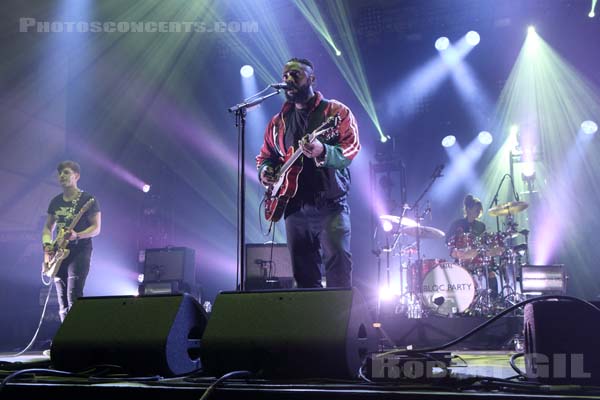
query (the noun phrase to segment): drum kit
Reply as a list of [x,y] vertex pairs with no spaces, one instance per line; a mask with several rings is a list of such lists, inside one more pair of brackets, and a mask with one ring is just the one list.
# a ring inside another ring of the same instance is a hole
[[[400,262],[405,271],[400,273],[401,287],[395,312],[399,314],[404,313],[410,318],[419,318],[429,315],[453,316],[460,315],[490,316],[521,300],[522,296],[517,284],[517,277],[521,265],[527,263],[527,248],[528,230],[517,230],[518,224],[513,220],[514,215],[527,209],[528,203],[520,201],[513,201],[488,209],[488,215],[495,217],[506,217],[503,231],[495,232],[485,232],[478,236],[468,233],[459,232],[448,238],[437,228],[422,225],[410,219],[391,215],[380,216],[381,221],[394,224],[397,228],[394,233],[395,241],[383,250],[388,252],[388,285],[389,283],[389,253],[403,237],[417,238],[416,242],[405,246],[398,246],[400,256],[405,258],[406,262]],[[440,259],[422,259],[419,247],[420,240],[437,240],[445,238],[452,260]]]

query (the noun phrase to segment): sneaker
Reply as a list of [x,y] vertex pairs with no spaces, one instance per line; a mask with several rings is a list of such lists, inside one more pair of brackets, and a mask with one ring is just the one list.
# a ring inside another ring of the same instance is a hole
[[51,353],[50,349],[47,349],[43,351],[42,354],[43,355],[49,358],[50,358],[51,354]]

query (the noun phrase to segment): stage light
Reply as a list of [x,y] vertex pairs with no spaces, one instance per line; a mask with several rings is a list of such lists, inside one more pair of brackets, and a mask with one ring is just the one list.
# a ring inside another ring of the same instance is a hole
[[447,136],[443,138],[441,143],[443,147],[449,148],[456,144],[456,137],[453,135],[447,135]]
[[595,14],[592,10],[588,15],[589,18],[594,18],[595,16]]
[[382,135],[384,136],[380,136],[380,139],[381,143],[385,143],[389,141],[392,138],[388,135]]
[[254,72],[254,70],[252,66],[248,65],[245,65],[241,67],[240,72],[241,76],[245,78],[249,78],[253,76]]
[[148,193],[150,191],[151,187],[149,184],[145,184],[142,186],[142,190],[144,193]]
[[528,35],[532,35],[536,34],[536,30],[534,26],[528,26]]
[[466,42],[471,46],[476,46],[480,41],[480,35],[475,31],[469,31],[466,35]]
[[143,275],[145,274],[142,273],[138,274],[138,275],[137,279],[139,283],[143,283],[144,281],[145,276]]
[[533,177],[535,174],[535,167],[533,162],[529,161],[528,162],[524,162],[523,165],[522,175],[525,177]]
[[448,38],[446,37],[439,37],[435,42],[435,47],[438,51],[442,51],[446,50],[449,46],[450,42]]
[[386,287],[381,287],[379,291],[379,299],[383,301],[388,301],[392,300],[394,296],[393,292],[390,287],[384,286]]
[[480,143],[484,145],[488,145],[492,143],[493,141],[493,137],[491,133],[487,131],[481,131],[478,135],[478,139]]
[[336,49],[335,53],[338,57],[342,55],[341,51],[340,51]]
[[583,133],[590,135],[595,133],[598,129],[598,125],[593,121],[589,120],[585,120],[587,121],[582,122],[581,127]]

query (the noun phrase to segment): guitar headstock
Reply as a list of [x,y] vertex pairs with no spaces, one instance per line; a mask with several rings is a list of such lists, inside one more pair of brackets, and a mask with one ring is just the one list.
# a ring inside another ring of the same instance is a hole
[[335,115],[328,117],[325,121],[317,130],[319,132],[318,136],[322,137],[326,141],[330,140],[338,135],[337,129],[341,121],[341,118],[338,112]]

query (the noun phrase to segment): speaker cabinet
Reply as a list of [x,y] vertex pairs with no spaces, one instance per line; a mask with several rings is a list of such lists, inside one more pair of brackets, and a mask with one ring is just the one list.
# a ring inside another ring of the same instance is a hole
[[290,255],[286,244],[246,244],[246,264],[247,268],[246,281],[246,290],[252,290],[279,289],[292,289],[295,285]]
[[153,375],[158,374],[168,376],[188,373],[200,369],[200,342],[207,323],[206,314],[198,302],[189,295],[185,295],[140,297],[126,296],[104,297],[82,297],[76,301],[54,338],[51,349],[51,360],[54,368],[70,371],[79,371],[94,365],[105,364],[119,365],[132,375]]
[[195,283],[195,250],[184,247],[167,247],[165,248],[145,249],[144,270],[144,282],[151,282],[176,281],[181,281],[191,285]]
[[[525,337],[525,355],[526,373],[529,378],[545,384],[589,384],[600,385],[600,345],[597,338],[600,327],[600,312],[587,305],[572,301],[540,301],[525,305],[524,323]],[[600,303],[594,302],[597,307]]]
[[303,289],[294,291],[236,292],[225,292],[217,296],[204,337],[201,351],[204,370],[216,377],[233,370],[248,370],[261,373],[264,377],[307,378],[353,378],[357,376],[358,369],[367,354],[376,350],[376,337],[366,304],[363,299],[355,289]]

